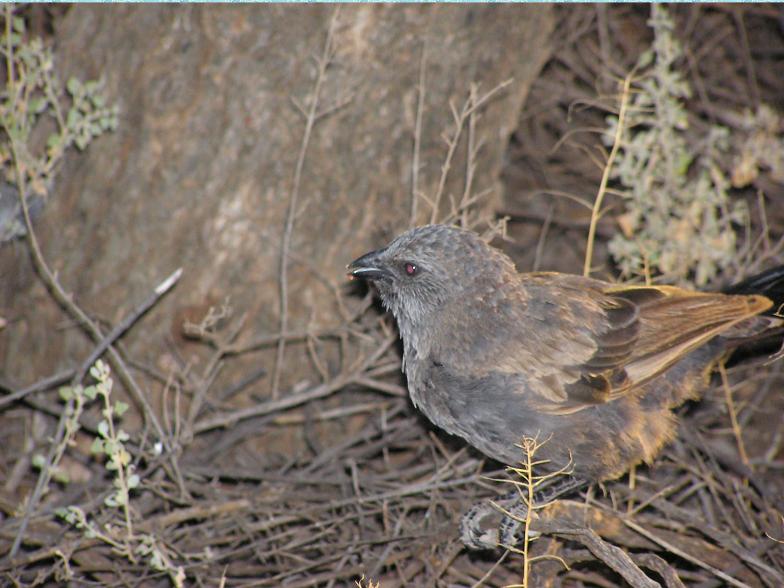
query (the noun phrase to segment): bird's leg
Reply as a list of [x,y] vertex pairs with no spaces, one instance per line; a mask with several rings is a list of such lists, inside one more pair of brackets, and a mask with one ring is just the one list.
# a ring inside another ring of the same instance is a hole
[[[471,507],[461,518],[460,527],[461,541],[470,549],[480,550],[485,549],[494,549],[500,545],[511,546],[516,545],[521,526],[527,515],[528,505],[520,499],[520,492],[515,490],[493,501],[497,507],[488,502],[480,502]],[[544,505],[559,497],[577,490],[587,485],[589,481],[573,476],[557,476],[552,482],[537,490],[534,495],[534,505]],[[507,513],[501,513],[501,520],[497,527],[482,528],[483,521],[492,515],[498,515],[500,506]]]

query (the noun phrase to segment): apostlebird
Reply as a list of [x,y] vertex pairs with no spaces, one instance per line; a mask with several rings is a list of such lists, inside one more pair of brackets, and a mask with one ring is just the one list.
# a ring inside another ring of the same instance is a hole
[[[651,462],[663,445],[674,437],[677,422],[671,410],[706,389],[711,369],[741,342],[784,319],[784,265],[749,279],[724,293],[693,291],[671,286],[621,285],[580,276],[556,273],[518,273],[509,257],[489,245],[473,232],[445,225],[429,225],[406,231],[384,248],[364,255],[347,266],[351,277],[373,281],[384,306],[394,314],[404,346],[403,365],[412,402],[436,425],[462,438],[489,457],[509,465],[520,464],[522,437],[546,440],[536,455],[552,470],[571,467],[570,490],[589,482],[615,479],[640,462]],[[490,545],[476,529],[463,530],[463,540],[474,548]]]

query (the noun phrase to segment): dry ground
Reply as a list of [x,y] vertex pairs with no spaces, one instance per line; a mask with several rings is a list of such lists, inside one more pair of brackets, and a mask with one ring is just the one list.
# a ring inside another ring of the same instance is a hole
[[[315,358],[321,340],[361,340],[363,353],[340,375],[276,398],[257,398],[244,409],[233,409],[232,397],[252,394],[253,384],[266,376],[258,371],[230,389],[210,389],[214,367],[249,348],[278,344],[276,334],[243,340],[239,312],[190,335],[215,349],[209,363],[180,380],[166,383],[172,408],[181,394],[196,394],[211,411],[194,423],[167,417],[164,426],[172,435],[184,427],[193,436],[186,451],[166,447],[159,459],[138,453],[145,427],[126,444],[140,476],[140,486],[131,496],[128,528],[121,510],[102,507],[114,477],[84,451],[69,452],[62,463],[72,479],[67,485],[54,481],[30,520],[21,550],[7,557],[38,474],[29,467],[29,456],[53,430],[61,409],[51,390],[70,376],[45,382],[16,402],[0,402],[0,440],[14,451],[0,451],[0,584],[25,586],[46,585],[160,586],[184,581],[189,586],[349,586],[363,577],[384,586],[501,586],[521,582],[522,556],[466,552],[457,541],[456,520],[473,502],[493,497],[505,488],[490,480],[500,467],[431,427],[409,404],[400,370],[395,328],[360,287],[345,286],[346,316],[342,330],[291,336],[292,344],[310,344]],[[539,525],[550,532],[531,544],[533,553],[560,557],[534,562],[530,586],[594,586],[643,585],[642,576],[666,586],[784,586],[784,448],[784,362],[766,366],[757,358],[731,364],[724,386],[720,378],[703,401],[683,408],[681,434],[653,466],[546,510]],[[557,47],[532,90],[508,153],[503,177],[506,195],[500,215],[509,215],[509,241],[500,242],[522,269],[581,271],[590,212],[561,193],[593,201],[602,173],[598,134],[621,79],[651,40],[646,6],[603,5],[558,8]],[[695,93],[687,105],[694,128],[718,121],[743,138],[740,113],[764,103],[784,112],[784,11],[777,5],[691,6],[673,7],[679,36],[687,50],[684,66]],[[755,250],[717,280],[716,287],[759,267],[784,262],[780,246],[784,228],[784,185],[766,168],[756,179],[731,195],[748,201],[752,222],[748,246]],[[110,537],[133,537],[132,546],[148,544],[148,552],[123,552],[127,544],[112,545],[52,517],[56,507],[79,506]],[[298,452],[262,451],[249,440],[262,430],[297,430],[305,442]],[[600,275],[615,275],[604,244],[617,228],[609,214],[599,224],[596,259],[601,261]],[[98,414],[87,412],[77,444],[88,446],[97,433]]]

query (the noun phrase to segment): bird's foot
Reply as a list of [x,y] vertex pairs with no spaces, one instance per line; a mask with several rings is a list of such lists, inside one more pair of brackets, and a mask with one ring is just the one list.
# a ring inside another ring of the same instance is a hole
[[[500,546],[514,546],[518,541],[518,533],[527,515],[528,510],[526,505],[519,500],[519,493],[515,491],[493,502],[480,502],[471,507],[462,517],[460,523],[460,537],[464,545],[470,549],[477,550],[495,549]],[[484,524],[489,521],[490,525]]]
[[[466,547],[475,550],[495,549],[499,547],[513,547],[521,540],[520,533],[528,515],[528,504],[522,500],[519,490],[515,490],[492,502],[483,502],[475,504],[462,516],[459,527],[461,540]],[[572,476],[562,476],[550,484],[537,490],[534,496],[534,505],[544,505],[563,495],[579,489],[589,483],[584,479]],[[528,538],[535,537],[539,533],[529,532]]]

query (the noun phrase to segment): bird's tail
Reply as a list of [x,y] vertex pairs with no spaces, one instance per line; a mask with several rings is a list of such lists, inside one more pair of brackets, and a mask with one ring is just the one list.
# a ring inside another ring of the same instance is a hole
[[782,265],[757,274],[746,279],[725,289],[724,293],[728,294],[753,295],[761,295],[770,299],[773,303],[770,309],[761,314],[784,319],[784,265]]
[[770,362],[784,357],[784,265],[773,268],[750,277],[724,290],[725,294],[752,295],[762,295],[770,299],[773,303],[770,308],[754,319],[748,321],[748,332],[728,337],[729,346],[735,348],[732,358],[731,363],[742,361],[750,357],[767,355]]

